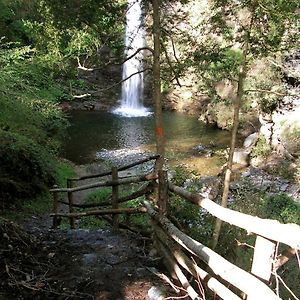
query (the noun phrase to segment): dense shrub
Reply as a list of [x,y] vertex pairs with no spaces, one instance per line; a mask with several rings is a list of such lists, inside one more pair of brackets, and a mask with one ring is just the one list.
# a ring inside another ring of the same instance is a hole
[[0,172],[0,199],[2,207],[11,204],[13,200],[20,197],[24,198],[35,195],[44,190],[48,186],[54,185],[55,179],[55,161],[47,151],[42,146],[37,144],[31,140],[19,134],[0,130],[0,163],[1,167]]

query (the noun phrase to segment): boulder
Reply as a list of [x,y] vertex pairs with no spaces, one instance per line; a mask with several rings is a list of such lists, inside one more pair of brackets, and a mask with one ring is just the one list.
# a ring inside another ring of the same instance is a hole
[[255,145],[258,139],[258,135],[259,136],[257,132],[256,132],[252,134],[251,134],[245,139],[243,144],[244,148],[248,148],[252,149]]
[[235,149],[233,157],[233,163],[239,164],[245,166],[249,165],[250,159],[250,151],[247,149],[242,149],[236,148],[238,149]]

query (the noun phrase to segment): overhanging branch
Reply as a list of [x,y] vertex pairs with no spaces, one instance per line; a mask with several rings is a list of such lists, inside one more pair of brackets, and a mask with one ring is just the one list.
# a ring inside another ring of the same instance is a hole
[[138,74],[145,72],[149,70],[153,70],[150,68],[145,68],[145,69],[138,71],[132,74],[126,78],[114,84],[113,84],[106,88],[94,91],[93,92],[80,95],[73,95],[74,100],[75,99],[79,99],[83,98],[90,97],[100,92],[107,91],[126,81],[132,77]]
[[[78,66],[77,68],[84,71],[89,72],[93,72],[97,70],[100,70],[109,65],[113,62],[111,61],[109,61],[101,67],[92,68],[88,68],[81,64],[79,58],[77,57]],[[143,47],[139,48],[131,55],[125,58],[121,63],[117,63],[116,65],[121,65],[135,56],[140,52],[144,50],[148,50],[149,51],[153,54],[153,49],[149,47]]]
[[245,93],[260,93],[273,94],[279,96],[285,97],[286,96],[290,96],[300,98],[300,96],[296,94],[290,93],[283,93],[270,90],[260,89],[248,89],[250,90],[245,90]]

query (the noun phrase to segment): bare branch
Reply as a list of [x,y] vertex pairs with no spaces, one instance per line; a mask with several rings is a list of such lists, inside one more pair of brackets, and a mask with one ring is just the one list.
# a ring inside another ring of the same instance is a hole
[[165,54],[167,62],[171,70],[174,75],[174,77],[176,80],[177,84],[181,87],[181,84],[177,75],[177,73],[174,69],[171,61],[168,54],[166,49],[163,43],[161,43],[162,48]]
[[[78,66],[77,68],[87,72],[93,72],[97,70],[100,70],[109,65],[113,62],[110,60],[102,66],[101,67],[91,68],[86,68],[83,64],[82,66],[79,59],[77,56]],[[127,61],[134,57],[135,56],[140,52],[144,50],[148,50],[149,51],[153,54],[153,49],[149,47],[143,47],[139,48],[131,55],[127,57],[120,63],[116,63],[115,65],[122,65]]]
[[250,90],[245,90],[245,93],[251,92],[252,93],[256,93],[254,92],[261,93],[274,94],[278,96],[291,96],[299,98],[300,96],[296,94],[288,93],[282,93],[274,91],[262,89],[248,89]]
[[121,84],[126,81],[132,77],[136,75],[144,72],[149,70],[153,70],[150,68],[145,68],[145,69],[138,71],[132,74],[126,78],[114,84],[113,84],[106,88],[94,91],[93,92],[80,95],[73,95],[73,98],[77,99],[80,98],[84,98],[92,96],[100,92],[107,91]]

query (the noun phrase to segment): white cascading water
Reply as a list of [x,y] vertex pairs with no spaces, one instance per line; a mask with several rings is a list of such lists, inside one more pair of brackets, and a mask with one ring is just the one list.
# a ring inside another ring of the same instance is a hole
[[[143,99],[144,79],[143,72],[139,73],[143,68],[143,64],[142,62],[143,54],[141,50],[139,53],[132,58],[126,61],[123,65],[122,79],[125,80],[122,84],[122,92],[121,105],[112,112],[123,116],[130,117],[146,116],[152,114],[143,105]],[[128,57],[135,53],[138,49],[144,47],[144,30],[142,22],[142,17],[141,0],[128,0],[128,8],[126,16],[125,50],[125,57]],[[132,74],[136,75],[131,76]]]

